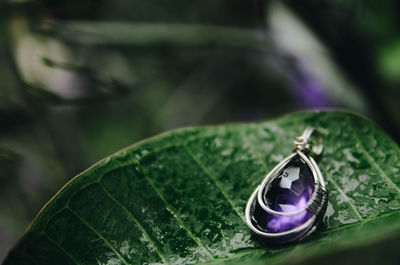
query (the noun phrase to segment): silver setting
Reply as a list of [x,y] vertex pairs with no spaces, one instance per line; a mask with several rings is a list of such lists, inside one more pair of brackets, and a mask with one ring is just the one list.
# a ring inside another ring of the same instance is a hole
[[[294,142],[293,153],[286,157],[267,174],[260,185],[256,187],[249,199],[246,206],[245,215],[246,222],[249,227],[254,233],[263,238],[272,238],[287,238],[283,241],[291,241],[303,236],[312,231],[320,220],[325,212],[328,195],[324,179],[319,168],[312,155],[317,156],[321,154],[323,149],[322,139],[316,130],[311,127],[307,127],[301,136],[297,137]],[[279,212],[270,208],[263,199],[268,190],[272,182],[280,171],[296,156],[299,156],[311,170],[314,182],[312,195],[304,208],[293,212]],[[308,211],[312,213],[312,217],[300,225],[292,229],[283,232],[275,233],[266,232],[253,225],[252,218],[252,211],[254,207],[256,198],[258,203],[265,212],[277,216],[293,216]],[[310,141],[312,137],[313,142]]]

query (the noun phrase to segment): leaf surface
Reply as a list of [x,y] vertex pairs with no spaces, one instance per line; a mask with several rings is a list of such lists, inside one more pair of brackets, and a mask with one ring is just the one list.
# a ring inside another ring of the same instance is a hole
[[[17,245],[10,253],[4,264],[197,264],[201,263],[214,264],[304,264],[319,261],[339,261],[339,252],[346,260],[351,258],[365,248],[374,248],[375,254],[390,257],[397,251],[379,247],[400,238],[400,150],[395,142],[368,120],[348,112],[307,112],[291,114],[272,121],[179,129],[146,140],[121,151],[101,161],[66,184],[42,210]],[[324,137],[324,154],[318,163],[326,180],[329,193],[329,203],[322,227],[306,240],[287,246],[261,246],[252,236],[243,219],[246,201],[253,190],[261,181],[266,173],[291,152],[292,141],[309,125],[316,127]]]

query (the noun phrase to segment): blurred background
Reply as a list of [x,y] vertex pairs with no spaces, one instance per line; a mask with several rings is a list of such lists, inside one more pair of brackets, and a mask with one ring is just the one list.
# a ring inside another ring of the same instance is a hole
[[68,180],[100,159],[140,140],[164,131],[182,126],[270,119],[289,112],[307,109],[346,108],[365,115],[378,124],[399,143],[400,135],[400,2],[396,0],[370,1],[362,0],[244,0],[139,0],[0,0],[0,263],[39,210]]

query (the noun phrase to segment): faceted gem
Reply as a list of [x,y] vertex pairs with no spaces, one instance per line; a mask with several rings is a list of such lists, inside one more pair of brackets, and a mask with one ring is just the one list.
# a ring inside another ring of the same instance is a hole
[[[311,170],[301,158],[295,157],[280,171],[270,185],[265,195],[264,200],[269,207],[274,210],[280,212],[294,212],[304,208],[313,193],[313,178]],[[310,212],[306,211],[293,216],[278,216],[267,213],[257,204],[254,211],[254,220],[259,227],[266,232],[274,233],[288,231],[306,222],[312,215]]]

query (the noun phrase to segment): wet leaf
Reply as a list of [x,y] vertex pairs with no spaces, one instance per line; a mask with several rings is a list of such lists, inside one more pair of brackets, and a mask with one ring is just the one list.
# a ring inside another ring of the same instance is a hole
[[[389,137],[368,120],[348,112],[309,112],[288,115],[273,121],[180,129],[146,140],[121,151],[101,161],[66,184],[42,210],[14,249],[10,253],[4,264],[182,264],[186,263],[235,264],[305,264],[332,263],[362,259],[364,264],[374,264],[378,258],[395,264],[400,238],[400,149]],[[293,245],[277,247],[261,246],[251,235],[243,219],[244,206],[251,192],[273,166],[290,153],[293,139],[309,125],[316,127],[323,134],[325,147],[323,156],[318,163],[327,181],[330,194],[327,212],[319,231],[303,241]]]

